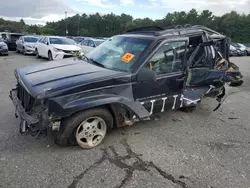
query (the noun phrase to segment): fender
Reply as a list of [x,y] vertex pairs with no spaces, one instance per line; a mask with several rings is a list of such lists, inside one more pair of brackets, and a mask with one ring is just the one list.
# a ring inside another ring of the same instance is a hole
[[60,98],[55,98],[49,101],[49,116],[53,119],[67,117],[77,112],[88,109],[104,105],[117,103],[115,104],[120,104],[124,105],[138,116],[139,120],[150,116],[149,112],[143,107],[139,101],[135,101],[130,99],[123,96],[112,94],[105,94],[101,93],[96,95],[88,96],[81,98],[75,98],[68,101],[63,100]]

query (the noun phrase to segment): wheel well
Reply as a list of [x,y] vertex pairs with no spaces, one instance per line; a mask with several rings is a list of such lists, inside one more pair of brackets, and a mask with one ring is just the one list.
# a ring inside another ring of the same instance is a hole
[[108,110],[111,114],[113,118],[113,121],[114,123],[112,128],[117,127],[121,127],[126,126],[125,121],[125,120],[132,119],[132,117],[136,114],[126,106],[122,104],[116,103],[110,103],[112,104],[108,104],[92,107],[94,108],[83,109],[85,110],[80,110],[71,114],[71,116],[82,111],[84,111],[97,108],[104,108]]

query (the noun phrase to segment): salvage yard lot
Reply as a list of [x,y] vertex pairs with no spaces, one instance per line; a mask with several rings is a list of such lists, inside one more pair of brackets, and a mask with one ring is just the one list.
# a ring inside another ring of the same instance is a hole
[[67,188],[82,187],[91,188],[106,187],[111,188],[148,187],[152,188],[156,187],[205,188],[250,188],[250,104],[250,57],[242,57],[232,58],[233,62],[239,65],[245,81],[240,88],[229,88],[228,98],[217,112],[211,112],[217,103],[209,99],[205,100],[192,112],[167,112],[156,120],[138,123],[133,126],[113,130],[99,147],[89,150],[84,150],[77,147],[62,148],[54,144],[52,135],[38,138],[20,135],[18,130],[19,122],[14,116],[14,108],[8,96],[9,90],[17,84],[13,74],[15,68],[34,64],[48,62],[44,59],[39,60],[32,56],[24,56],[11,51],[9,56],[0,57],[0,143],[0,187],[7,188]]

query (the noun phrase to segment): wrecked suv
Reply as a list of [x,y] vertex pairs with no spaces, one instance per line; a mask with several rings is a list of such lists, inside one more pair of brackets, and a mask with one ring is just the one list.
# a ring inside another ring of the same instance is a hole
[[236,66],[228,61],[229,44],[226,37],[217,34],[208,28],[194,26],[186,28],[177,28],[165,30],[158,27],[139,28],[130,30],[126,33],[112,37],[96,48],[81,58],[73,59],[67,59],[16,69],[14,73],[17,80],[16,88],[10,91],[10,96],[16,109],[16,117],[20,117],[20,132],[36,135],[49,129],[57,132],[55,140],[57,144],[64,146],[77,144],[83,148],[92,148],[100,144],[109,130],[115,127],[130,125],[140,120],[149,120],[154,114],[172,109],[186,108],[194,106],[204,97],[213,97],[219,102],[217,108],[219,107],[225,95],[225,82],[242,84],[242,77]]

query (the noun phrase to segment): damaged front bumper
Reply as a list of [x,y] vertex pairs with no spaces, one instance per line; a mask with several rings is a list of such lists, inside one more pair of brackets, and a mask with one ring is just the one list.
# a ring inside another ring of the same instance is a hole
[[19,116],[20,120],[20,128],[19,126],[20,133],[29,133],[32,135],[34,135],[44,130],[51,125],[51,123],[48,116],[46,114],[46,110],[42,109],[44,108],[40,106],[38,106],[35,111],[34,109],[31,113],[27,113],[21,102],[18,97],[17,93],[17,89],[12,89],[10,92],[10,97],[12,101],[15,108],[15,117],[18,118]]

